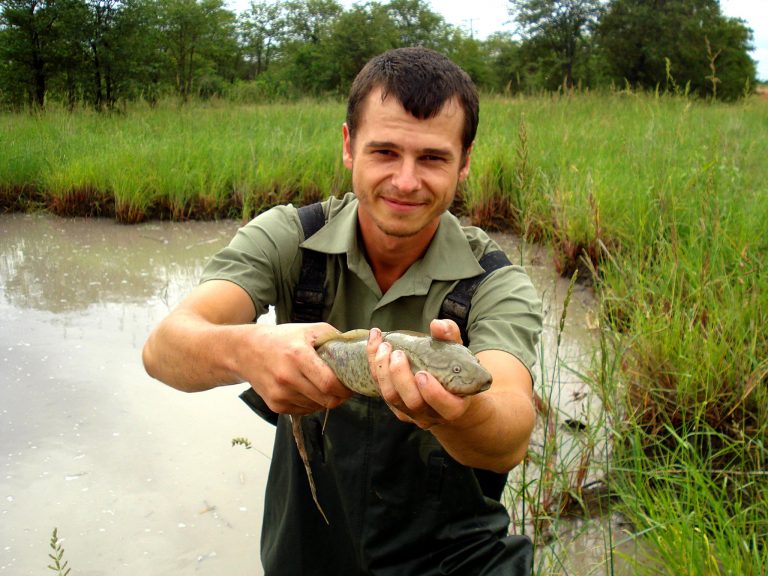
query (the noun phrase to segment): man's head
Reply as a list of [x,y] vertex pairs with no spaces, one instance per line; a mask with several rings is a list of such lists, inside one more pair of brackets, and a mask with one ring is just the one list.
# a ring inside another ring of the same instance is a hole
[[479,118],[479,107],[477,90],[468,74],[446,57],[432,50],[424,48],[401,48],[388,51],[370,60],[355,78],[349,95],[346,122],[352,140],[360,123],[364,101],[374,89],[381,88],[382,99],[395,97],[408,113],[419,119],[427,119],[436,116],[448,101],[455,98],[465,113],[462,134],[462,153],[466,155],[475,137]]

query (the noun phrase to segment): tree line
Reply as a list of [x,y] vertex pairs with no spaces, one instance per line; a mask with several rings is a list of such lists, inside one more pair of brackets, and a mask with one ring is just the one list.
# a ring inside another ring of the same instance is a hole
[[509,0],[509,14],[516,24],[516,32],[496,33],[483,40],[447,22],[423,0],[362,1],[347,9],[334,0],[254,1],[239,15],[225,7],[223,0],[0,0],[0,105],[7,108],[44,108],[47,102],[56,101],[71,108],[86,105],[103,111],[137,99],[152,104],[169,95],[180,99],[221,97],[251,102],[345,93],[358,70],[370,57],[389,48],[412,45],[428,46],[449,55],[470,73],[482,91],[502,93],[526,93],[577,88],[594,89],[609,87],[681,91],[700,96],[733,100],[749,92],[756,81],[755,63],[749,56],[753,33],[742,20],[723,16],[718,0]]

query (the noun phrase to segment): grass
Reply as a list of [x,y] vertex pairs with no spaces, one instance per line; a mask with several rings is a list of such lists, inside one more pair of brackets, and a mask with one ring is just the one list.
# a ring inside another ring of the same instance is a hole
[[182,220],[193,218],[248,218],[271,204],[295,199],[307,201],[325,196],[343,187],[348,178],[339,161],[341,125],[338,106],[309,102],[298,105],[273,105],[266,107],[242,107],[216,106],[180,108],[169,106],[154,110],[140,109],[123,114],[104,115],[83,111],[74,115],[55,110],[42,116],[0,115],[0,145],[9,152],[0,161],[0,204],[19,210],[29,198],[61,215],[113,215],[121,222],[132,223],[151,218]]
[[[625,93],[579,94],[511,99],[485,98],[470,178],[457,207],[477,224],[514,230],[530,241],[551,244],[560,273],[593,283],[600,307],[601,344],[584,375],[601,395],[612,456],[599,464],[621,511],[665,563],[667,573],[710,574],[759,574],[767,563],[768,352],[768,236],[765,232],[768,210],[768,102],[757,97],[731,105],[691,100],[685,97]],[[59,214],[107,215],[128,223],[150,218],[247,218],[273,204],[289,200],[304,203],[349,189],[350,179],[340,163],[342,103],[303,102],[265,106],[237,106],[217,103],[179,108],[169,105],[111,115],[51,111],[44,116],[0,114],[0,209],[49,209]],[[578,473],[584,452],[576,448],[568,465],[546,468],[552,457],[540,455],[544,476],[530,480],[529,492],[547,496],[540,510],[556,520],[565,497],[579,500],[585,476]],[[593,436],[586,444],[593,451],[600,439]]]

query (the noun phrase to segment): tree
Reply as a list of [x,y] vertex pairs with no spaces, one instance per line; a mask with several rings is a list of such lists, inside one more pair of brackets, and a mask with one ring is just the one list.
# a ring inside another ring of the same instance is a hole
[[330,41],[338,19],[344,13],[341,5],[334,0],[290,0],[284,4],[287,15],[286,38],[284,46],[288,76],[292,84],[303,93],[318,94],[338,87],[338,76],[335,64],[329,54]]
[[[220,68],[227,56],[235,54],[235,19],[234,14],[224,9],[222,0],[163,0],[160,9],[160,28],[163,33],[170,62],[173,69],[176,91],[184,102],[197,90],[201,90],[204,96],[212,89]],[[203,78],[209,82],[205,87],[197,85]]]
[[612,0],[597,30],[597,40],[609,77],[619,84],[627,82],[633,86],[651,88],[661,86],[671,90],[687,86],[691,92],[703,96],[714,96],[732,100],[743,94],[745,85],[754,84],[756,69],[749,55],[751,32],[741,20],[723,17],[717,0]]
[[490,70],[489,88],[501,92],[518,92],[526,89],[526,79],[524,62],[521,55],[521,47],[519,42],[513,38],[510,32],[498,32],[489,36],[483,43],[483,50],[486,55],[485,59],[489,62]]
[[267,71],[271,62],[285,35],[286,22],[281,3],[277,2],[251,2],[250,8],[243,14],[240,20],[240,40],[244,57],[248,64],[248,75],[250,79]]
[[371,57],[386,50],[397,46],[398,33],[386,7],[374,2],[362,6],[356,5],[339,16],[329,37],[328,65],[334,72],[329,78],[331,85],[326,87],[343,93],[348,91],[354,78]]
[[60,16],[62,5],[54,0],[0,0],[0,6],[2,13],[0,24],[4,31],[4,42],[0,50],[0,56],[6,64],[6,81],[12,84],[12,91],[19,97],[24,97],[30,106],[39,109],[44,108],[49,81],[54,71],[52,64],[59,40],[57,25]]
[[598,20],[602,9],[601,0],[509,0],[510,13],[518,24],[519,30],[526,41],[530,41],[542,51],[540,57],[541,61],[550,60],[559,68],[559,81],[570,87],[574,84],[574,75],[583,42]]
[[392,0],[384,6],[397,33],[396,45],[401,47],[414,46],[422,46],[436,49],[440,48],[441,40],[445,33],[446,24],[442,16],[434,12],[425,0]]

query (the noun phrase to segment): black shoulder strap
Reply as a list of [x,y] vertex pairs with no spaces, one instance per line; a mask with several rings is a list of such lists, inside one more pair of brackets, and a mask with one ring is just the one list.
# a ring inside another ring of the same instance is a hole
[[479,284],[492,272],[500,268],[511,265],[510,261],[504,252],[500,250],[486,253],[478,262],[485,271],[477,276],[460,280],[444,300],[438,318],[443,319],[450,319],[455,321],[460,329],[463,342],[466,347],[469,343],[467,324],[472,298]]
[[[326,270],[326,256],[322,253],[307,249],[302,249],[302,266],[299,281],[295,290],[291,318],[291,322],[319,322],[323,320]],[[298,208],[298,214],[304,234],[305,240],[313,235],[322,228],[325,223],[325,216],[320,202]]]

